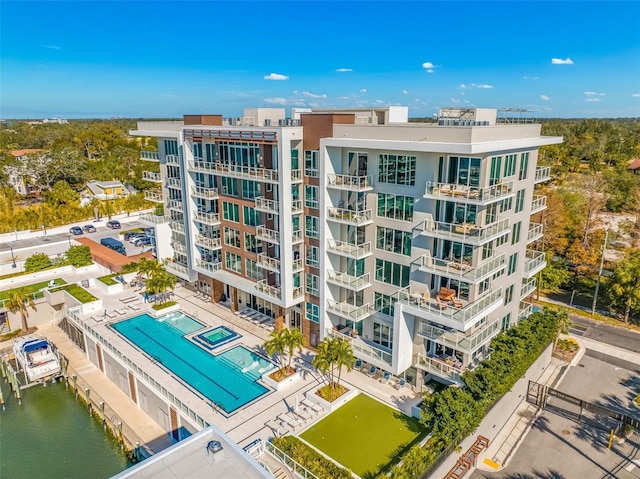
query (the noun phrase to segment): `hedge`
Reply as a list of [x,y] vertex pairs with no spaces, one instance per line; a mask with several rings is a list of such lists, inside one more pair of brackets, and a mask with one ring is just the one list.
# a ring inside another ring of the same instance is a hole
[[273,444],[320,479],[353,479],[351,472],[337,465],[320,454],[312,448],[297,438],[292,436],[287,436],[283,437],[276,437],[271,440]]

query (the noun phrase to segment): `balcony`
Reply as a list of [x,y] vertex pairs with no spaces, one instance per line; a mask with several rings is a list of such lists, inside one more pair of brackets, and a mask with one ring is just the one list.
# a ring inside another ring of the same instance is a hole
[[329,239],[328,242],[328,252],[352,259],[362,259],[371,255],[371,242],[359,244],[354,244],[346,242]]
[[147,181],[158,183],[162,183],[162,180],[160,172],[150,171],[143,171],[142,174],[143,179]]
[[160,162],[159,161],[159,155],[158,151],[148,151],[142,150],[140,153],[140,159],[144,161]]
[[172,241],[171,244],[175,252],[180,253],[184,255],[186,255],[186,245],[183,243],[176,241]]
[[474,323],[492,312],[502,305],[503,300],[502,295],[503,291],[501,287],[493,290],[474,301],[460,307],[456,307],[449,304],[432,299],[430,293],[425,298],[425,294],[415,293],[411,293],[408,287],[400,290],[396,293],[397,301],[408,306],[416,316],[422,317],[428,320],[464,331],[470,329]]
[[300,169],[294,169],[292,170],[291,171],[291,178],[292,182],[297,183],[298,183],[303,181],[302,170]]
[[298,258],[300,259],[294,259],[293,263],[292,264],[292,272],[298,272],[303,270],[304,268],[304,263],[302,258]]
[[469,223],[450,223],[438,221],[429,218],[415,228],[421,230],[421,234],[427,236],[448,239],[478,246],[484,244],[497,238],[510,231],[509,219],[505,218],[485,226],[480,226]]
[[169,222],[169,218],[163,215],[157,215],[150,213],[144,213],[146,214],[141,214],[138,219],[141,221],[156,225],[159,224],[163,224]]
[[533,304],[528,302],[520,301],[518,313],[518,321],[526,320],[533,311]]
[[162,194],[163,193],[159,190],[145,190],[144,195],[144,196],[146,200],[158,203],[162,203],[164,202]]
[[530,223],[527,238],[527,244],[534,242],[540,239],[544,236],[543,231],[543,225],[535,223]]
[[299,214],[303,213],[303,211],[302,200],[293,200],[291,204],[291,210],[293,214]]
[[450,348],[470,354],[489,341],[501,331],[501,321],[497,318],[488,318],[487,322],[466,333],[458,331],[447,330],[432,324],[425,322],[420,322],[418,329],[418,334],[423,337]]
[[196,239],[195,244],[211,250],[220,249],[221,247],[221,238],[213,238],[200,234],[195,237]]
[[462,374],[466,368],[462,367],[456,366],[444,359],[426,356],[425,354],[418,353],[414,362],[415,367],[432,374],[460,385],[464,384],[462,378]]
[[520,299],[521,299],[525,298],[534,292],[536,288],[536,284],[537,284],[536,278],[530,278],[527,282],[523,281],[522,288],[521,286]]
[[196,212],[194,216],[194,220],[203,224],[211,225],[212,226],[216,226],[220,224],[219,214],[214,213]]
[[354,276],[344,273],[331,270],[327,270],[327,282],[347,289],[355,292],[363,290],[371,285],[370,277],[370,273],[366,273],[360,276]]
[[223,270],[222,269],[222,263],[218,261],[216,262],[212,262],[201,259],[196,259],[196,266],[206,271],[211,273],[219,271]]
[[257,259],[256,263],[259,267],[278,273],[280,272],[280,266],[281,264],[279,259],[269,257],[266,253],[261,253],[257,255]]
[[319,170],[317,169],[305,168],[304,174],[308,177],[316,177],[316,178],[320,176],[319,174]]
[[256,289],[261,292],[265,294],[274,298],[281,299],[282,293],[280,288],[272,285],[267,284],[266,280],[259,280],[256,285]]
[[188,279],[189,275],[189,271],[187,266],[181,264],[174,261],[166,261],[164,264],[166,270],[170,273],[177,275],[186,279]]
[[532,204],[531,215],[542,211],[546,209],[547,207],[547,197],[544,195],[534,195]]
[[183,223],[176,221],[172,221],[171,223],[171,227],[172,231],[179,232],[183,234],[185,233],[185,228]]
[[358,336],[354,336],[342,333],[331,329],[330,335],[336,338],[346,341],[351,345],[354,356],[368,362],[373,364],[377,362],[382,363],[380,366],[392,367],[392,354],[389,352],[366,342]]
[[280,233],[277,231],[269,229],[263,226],[256,226],[256,239],[273,244],[280,244]]
[[525,258],[525,266],[524,270],[526,278],[530,278],[532,277],[543,269],[546,265],[546,256],[544,252],[531,250],[527,250]]
[[188,167],[190,171],[199,172],[209,174],[216,174],[216,163],[207,161],[201,161],[196,160],[196,161],[188,161]]
[[178,200],[169,200],[167,203],[167,208],[173,211],[175,211],[183,213],[184,209],[182,201]]
[[345,302],[337,302],[333,300],[327,300],[327,312],[331,313],[342,318],[356,322],[362,321],[375,311],[371,308],[369,304],[358,306]]
[[217,188],[210,188],[198,186],[193,186],[191,190],[192,196],[207,199],[218,199],[218,192]]
[[255,210],[264,212],[272,214],[280,214],[279,206],[279,202],[275,200],[264,198],[266,197],[255,197]]
[[215,162],[197,161],[189,161],[189,169],[194,171],[238,178],[250,179],[256,181],[277,183],[279,178],[277,170],[245,166],[227,164],[223,164]]
[[548,181],[551,179],[550,174],[550,167],[548,166],[537,166],[536,169],[534,180],[535,184],[536,184]]
[[353,211],[346,209],[329,207],[327,210],[327,220],[339,223],[357,226],[362,226],[372,224],[372,210]]
[[471,266],[468,261],[449,260],[434,258],[431,257],[430,252],[419,258],[417,263],[420,270],[429,273],[456,279],[471,283],[476,284],[489,277],[504,267],[506,263],[506,255],[502,254],[496,257],[492,258],[477,266]]
[[165,155],[165,159],[167,164],[179,166],[179,156],[177,155]]
[[445,199],[449,200],[475,204],[486,205],[497,201],[515,194],[513,190],[513,182],[508,182],[493,186],[483,187],[469,186],[449,183],[427,182],[424,198],[431,199]]
[[304,288],[301,286],[297,287],[294,287],[293,292],[293,298],[298,298],[303,297],[304,293]]
[[181,183],[181,179],[180,178],[170,177],[172,178],[167,178],[165,184],[167,188],[170,188],[180,190],[182,189]]
[[327,188],[351,191],[356,191],[360,192],[373,191],[372,176],[355,176],[336,174],[327,174]]

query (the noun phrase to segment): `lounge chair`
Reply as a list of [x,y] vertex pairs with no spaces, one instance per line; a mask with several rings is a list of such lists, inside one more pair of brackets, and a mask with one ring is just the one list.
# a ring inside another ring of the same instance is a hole
[[377,373],[377,367],[373,365],[371,365],[367,373],[369,375],[372,377]]
[[406,380],[402,378],[398,381],[398,382],[395,387],[398,391],[399,390],[403,389],[406,385]]
[[380,379],[380,382],[384,383],[382,384],[386,384],[388,383],[391,376],[391,374],[390,373],[385,371],[383,375]]
[[360,370],[361,369],[363,365],[363,361],[360,359],[356,359],[354,368],[358,370]]
[[318,404],[305,399],[300,403],[306,407],[306,408],[311,410],[317,414],[321,412],[324,412],[324,408]]

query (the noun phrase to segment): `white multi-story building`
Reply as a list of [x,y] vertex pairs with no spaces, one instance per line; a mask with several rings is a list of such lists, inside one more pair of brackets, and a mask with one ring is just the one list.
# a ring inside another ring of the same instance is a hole
[[545,267],[545,255],[534,246],[542,236],[542,226],[531,221],[531,216],[546,208],[546,197],[535,195],[535,185],[549,178],[549,168],[537,166],[537,147],[562,142],[560,137],[541,137],[539,123],[498,121],[496,109],[442,109],[437,123],[409,123],[405,106],[367,109],[295,111],[294,120],[286,120],[282,109],[247,109],[243,118],[228,120],[216,115],[186,116],[184,122],[141,122],[133,135],[158,137],[159,152],[143,152],[143,158],[160,163],[160,172],[150,172],[144,177],[163,186],[153,197],[165,204],[165,217],[147,217],[152,224],[165,223],[171,228],[172,248],[158,255],[172,272],[212,296],[212,302],[226,301],[232,310],[249,307],[275,318],[277,326],[300,327],[312,347],[329,335],[349,340],[358,359],[419,384],[421,378],[459,382],[461,373],[490,355],[489,343],[496,334],[528,315],[531,305],[522,301],[535,290],[535,274]]

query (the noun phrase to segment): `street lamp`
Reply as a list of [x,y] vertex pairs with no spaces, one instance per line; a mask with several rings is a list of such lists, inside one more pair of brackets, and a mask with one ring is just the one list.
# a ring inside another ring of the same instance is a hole
[[45,224],[42,224],[43,236],[47,234],[46,228]]
[[15,257],[12,246],[13,245],[9,244],[11,252],[12,260],[12,268],[16,268],[17,267],[15,259]]

